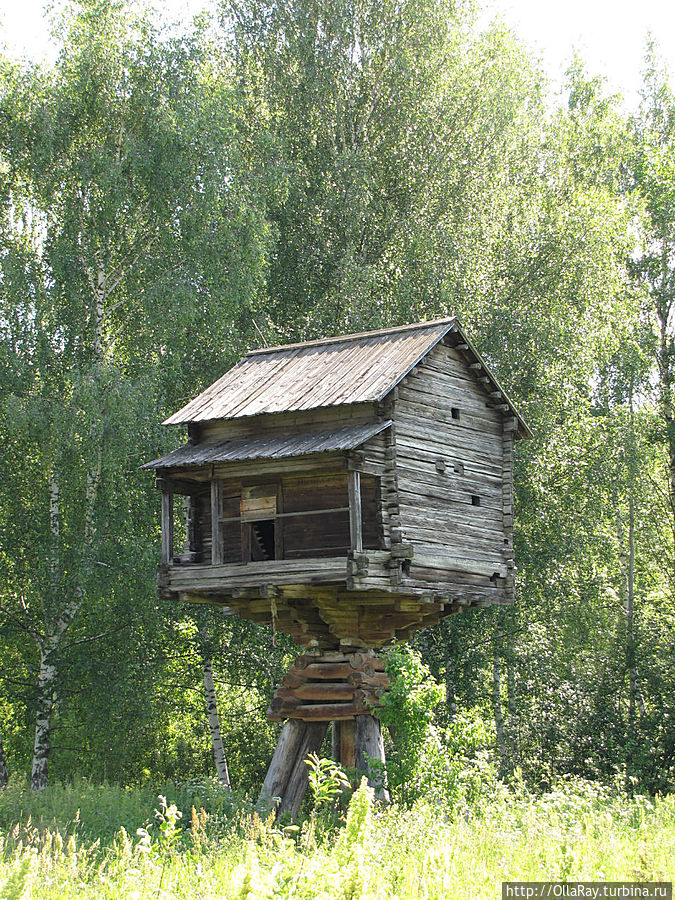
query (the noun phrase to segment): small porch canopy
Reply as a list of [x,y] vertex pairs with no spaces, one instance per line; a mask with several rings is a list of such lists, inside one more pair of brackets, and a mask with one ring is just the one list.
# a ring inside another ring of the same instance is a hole
[[143,469],[162,469],[199,466],[214,463],[231,462],[258,459],[277,459],[328,452],[355,450],[368,440],[389,427],[392,423],[387,421],[314,432],[279,434],[267,437],[250,439],[232,439],[216,443],[182,446],[159,458],[144,465]]

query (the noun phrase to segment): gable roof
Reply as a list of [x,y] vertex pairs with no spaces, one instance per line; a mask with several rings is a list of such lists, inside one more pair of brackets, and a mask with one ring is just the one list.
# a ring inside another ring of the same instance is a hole
[[494,388],[502,393],[505,402],[519,423],[519,433],[525,437],[529,432],[519,413],[466,337],[456,316],[421,323],[251,351],[238,363],[204,391],[162,423],[169,425],[296,411],[347,404],[381,401],[449,332],[457,332],[473,360],[479,361]]

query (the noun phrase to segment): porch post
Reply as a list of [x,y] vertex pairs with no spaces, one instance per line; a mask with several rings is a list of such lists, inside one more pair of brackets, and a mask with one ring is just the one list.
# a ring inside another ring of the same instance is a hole
[[211,561],[212,565],[221,565],[223,562],[223,544],[220,519],[222,504],[222,481],[212,476],[211,483],[211,532],[212,544]]
[[360,472],[355,470],[350,469],[347,474],[348,478],[349,511],[350,527],[350,535],[351,551],[358,553],[363,551],[362,528],[362,515],[360,481]]
[[174,495],[169,485],[162,486],[161,519],[161,560],[163,564],[168,564],[172,563],[174,544]]

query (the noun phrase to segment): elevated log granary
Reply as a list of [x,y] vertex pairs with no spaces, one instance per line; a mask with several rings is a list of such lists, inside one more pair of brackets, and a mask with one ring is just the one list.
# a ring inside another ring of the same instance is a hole
[[324,735],[327,722],[334,722],[334,753],[348,766],[381,751],[382,741],[375,710],[386,681],[376,650],[465,608],[513,602],[515,569],[513,550],[513,442],[530,434],[523,420],[455,317],[385,330],[253,351],[164,424],[187,425],[188,443],[151,463],[162,495],[162,556],[158,583],[163,596],[191,602],[215,604],[289,634],[306,652],[286,676],[269,708],[270,719],[287,720],[263,791],[282,800],[281,808],[296,813],[306,782],[305,756]]

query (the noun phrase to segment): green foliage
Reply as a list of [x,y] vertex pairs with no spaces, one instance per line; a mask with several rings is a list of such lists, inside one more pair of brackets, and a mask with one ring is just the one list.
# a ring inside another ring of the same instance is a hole
[[[339,834],[310,845],[286,837],[268,822],[262,822],[255,814],[238,812],[224,825],[202,811],[193,813],[189,839],[185,830],[170,852],[150,854],[143,851],[144,836],[135,838],[122,828],[95,842],[76,834],[62,840],[67,824],[56,820],[39,834],[24,829],[21,841],[14,840],[12,828],[0,830],[0,891],[3,897],[29,894],[36,898],[159,896],[178,897],[193,894],[196,886],[204,898],[270,897],[308,898],[412,898],[421,896],[491,898],[503,880],[671,880],[674,874],[671,849],[675,836],[675,805],[672,797],[650,799],[570,777],[542,796],[532,795],[522,783],[513,789],[499,788],[467,810],[439,810],[435,803],[419,802],[409,809],[395,806],[385,810],[373,806],[372,792],[364,782],[351,798],[346,824]],[[173,805],[167,797],[164,822]],[[32,810],[28,805],[24,810],[26,821]]]
[[387,748],[387,779],[393,797],[409,806],[422,796],[441,804],[452,806],[462,800],[473,799],[494,782],[495,776],[489,753],[491,740],[484,722],[476,711],[457,716],[446,728],[438,724],[438,708],[444,698],[444,693],[417,652],[404,644],[386,653],[386,668],[391,680],[391,686],[383,697],[378,717],[389,730],[393,742]]
[[[12,773],[30,769],[37,709],[55,701],[44,745],[56,778],[89,777],[94,780],[144,784],[201,776],[212,764],[201,691],[196,619],[184,608],[157,600],[158,505],[151,480],[138,466],[177,442],[155,424],[223,372],[245,348],[458,312],[535,431],[516,451],[517,599],[514,609],[457,615],[415,638],[419,657],[397,648],[389,657],[395,683],[382,713],[395,739],[388,750],[391,789],[410,806],[422,794],[450,806],[492,785],[496,719],[504,722],[499,770],[520,771],[528,784],[550,788],[564,772],[610,782],[618,775],[637,791],[669,791],[674,784],[675,659],[672,641],[675,477],[673,302],[675,105],[667,74],[649,48],[643,105],[631,121],[577,59],[570,66],[565,102],[546,105],[544,78],[515,37],[499,25],[477,30],[472,5],[438,0],[363,3],[255,0],[220,3],[220,18],[164,33],[138,5],[115,0],[84,0],[63,7],[58,30],[61,54],[52,66],[0,61],[0,512],[0,734]],[[268,631],[215,612],[203,613],[231,775],[238,790],[256,791],[277,737],[263,710],[294,649],[282,636],[273,648]],[[222,820],[229,804],[210,787],[195,808]],[[118,797],[119,823],[132,830],[143,817]],[[188,816],[188,786],[164,790]],[[108,834],[102,797],[96,827]],[[41,664],[52,680],[36,689]],[[0,798],[10,806],[25,786]],[[15,884],[33,877],[21,868]]]
[[315,753],[310,753],[305,762],[309,768],[309,786],[313,802],[314,812],[319,812],[334,802],[349,785],[347,777],[340,767],[329,759],[321,758]]

